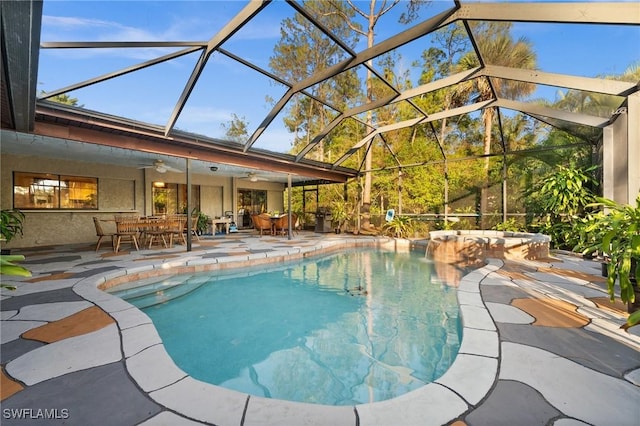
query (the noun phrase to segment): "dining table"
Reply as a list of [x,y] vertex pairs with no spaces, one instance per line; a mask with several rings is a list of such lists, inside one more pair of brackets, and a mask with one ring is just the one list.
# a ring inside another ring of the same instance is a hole
[[[225,233],[229,235],[230,229],[231,219],[227,217],[222,217],[220,218],[210,218],[208,222],[212,227],[212,231],[214,231],[214,232],[218,230],[218,226],[225,229]],[[215,231],[214,229],[213,227],[215,227]]]
[[271,233],[272,235],[276,235],[276,225],[279,219],[286,215],[287,214],[272,214],[270,215],[271,227]]

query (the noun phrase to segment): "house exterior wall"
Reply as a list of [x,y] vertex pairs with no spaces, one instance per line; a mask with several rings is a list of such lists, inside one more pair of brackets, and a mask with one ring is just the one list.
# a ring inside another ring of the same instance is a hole
[[[152,199],[151,194],[152,182],[159,181],[184,184],[186,180],[185,173],[170,173],[160,174],[152,169],[139,169],[137,165],[133,167],[124,167],[98,163],[74,161],[41,157],[3,154],[0,160],[0,208],[5,209],[13,209],[13,172],[47,173],[98,178],[98,210],[25,210],[24,235],[15,237],[9,244],[3,243],[3,247],[12,248],[45,246],[56,244],[86,243],[92,244],[97,241],[92,217],[111,219],[117,214],[137,214],[143,216],[151,214]],[[236,188],[243,188],[247,187],[267,190],[269,209],[283,211],[284,185],[270,182],[250,182],[229,177],[193,174],[191,178],[192,185],[200,185],[201,211],[212,217],[221,217],[226,210],[235,212]]]

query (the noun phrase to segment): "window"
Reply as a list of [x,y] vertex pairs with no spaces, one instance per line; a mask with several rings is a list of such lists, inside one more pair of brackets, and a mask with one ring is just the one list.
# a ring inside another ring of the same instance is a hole
[[14,207],[18,209],[98,209],[98,178],[35,173],[14,172]]
[[[183,184],[175,184],[160,182],[152,182],[152,201],[153,199],[152,212],[153,215],[175,214],[186,214],[187,202],[187,186]],[[200,211],[200,186],[196,185],[192,185],[192,201],[191,199],[192,210]]]

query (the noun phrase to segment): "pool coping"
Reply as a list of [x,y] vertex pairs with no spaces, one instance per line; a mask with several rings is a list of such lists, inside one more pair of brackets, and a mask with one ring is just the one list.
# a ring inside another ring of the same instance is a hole
[[[396,240],[369,239],[356,241],[337,240],[324,242],[312,247],[295,247],[263,253],[255,253],[203,259],[201,254],[163,261],[146,266],[126,268],[85,278],[74,285],[73,290],[80,296],[100,307],[116,321],[120,338],[120,349],[130,376],[151,399],[179,415],[197,421],[216,424],[330,424],[334,425],[373,424],[415,424],[427,418],[436,425],[452,421],[480,402],[489,392],[497,379],[500,350],[499,338],[496,326],[480,295],[480,282],[490,273],[500,268],[502,261],[488,258],[486,265],[463,276],[457,289],[462,326],[462,338],[458,355],[446,373],[433,382],[400,396],[384,401],[348,406],[334,406],[288,401],[255,396],[227,389],[192,378],[175,364],[167,352],[149,317],[133,305],[100,289],[113,283],[185,270],[192,272],[277,262],[321,254],[331,251],[354,247],[376,246],[398,249]],[[141,344],[141,330],[146,337]]]

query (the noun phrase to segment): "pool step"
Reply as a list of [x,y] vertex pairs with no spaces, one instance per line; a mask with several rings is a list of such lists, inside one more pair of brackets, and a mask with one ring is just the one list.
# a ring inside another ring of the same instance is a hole
[[146,308],[158,304],[164,303],[168,301],[184,295],[198,288],[210,278],[206,276],[189,276],[187,277],[173,277],[152,283],[116,291],[110,293],[117,296],[139,308]]

